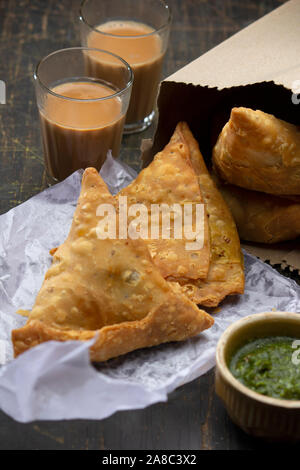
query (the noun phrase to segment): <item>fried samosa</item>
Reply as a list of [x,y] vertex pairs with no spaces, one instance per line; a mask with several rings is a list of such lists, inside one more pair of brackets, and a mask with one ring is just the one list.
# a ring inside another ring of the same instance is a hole
[[244,188],[271,194],[284,195],[300,195],[300,128],[261,111],[242,107],[232,109],[230,119],[221,132],[213,151],[213,160],[216,171],[221,178],[227,182]]
[[116,201],[95,169],[91,168],[84,171],[81,193],[67,240],[55,251],[52,265],[47,272],[41,289],[25,326],[12,332],[12,339],[16,356],[29,348],[48,340],[88,340],[95,337],[95,342],[89,351],[92,361],[104,361],[136,349],[147,347],[170,341],[179,341],[195,335],[213,324],[213,318],[205,312],[200,310],[177,289],[172,287],[162,276],[152,260],[145,242],[138,240],[105,238],[106,224],[99,228],[98,207],[115,207]]
[[[118,193],[117,197],[126,196],[128,205],[141,203],[147,207],[149,214],[152,205],[164,203],[169,207],[179,204],[179,214],[183,213],[184,204],[189,203],[203,205],[203,223],[202,227],[203,235],[203,247],[187,250],[186,246],[189,241],[184,234],[183,225],[185,219],[181,215],[182,237],[176,239],[172,230],[173,225],[171,220],[170,238],[161,238],[155,239],[149,237],[147,243],[152,257],[164,278],[171,276],[177,279],[185,280],[194,279],[205,279],[208,275],[210,259],[210,243],[208,221],[206,210],[196,174],[191,163],[189,148],[176,128],[170,143],[162,151],[155,155],[154,159],[137,177],[131,184]],[[193,233],[197,232],[195,225],[195,218],[193,218],[192,227]],[[159,224],[159,230],[161,234],[162,217],[160,215]],[[149,218],[149,235],[151,222]]]
[[277,196],[244,189],[233,185],[225,184],[216,177],[215,178],[216,184],[230,209],[236,223],[241,240],[271,244],[294,239],[300,236],[300,202]]
[[[227,295],[236,294],[242,294],[244,291],[244,276],[243,261],[238,233],[234,221],[230,212],[220,193],[217,189],[208,171],[198,145],[186,123],[182,122],[177,125],[177,131],[185,141],[189,148],[191,157],[191,161],[198,178],[200,188],[205,202],[208,216],[211,244],[211,257],[210,266],[207,279],[180,283],[183,291],[190,299],[199,304],[211,307],[217,306]],[[173,282],[175,279],[169,278]]]

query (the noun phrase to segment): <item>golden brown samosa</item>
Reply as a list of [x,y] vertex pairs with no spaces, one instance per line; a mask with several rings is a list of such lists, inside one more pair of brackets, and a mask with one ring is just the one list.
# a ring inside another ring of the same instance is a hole
[[[234,221],[230,212],[220,193],[217,189],[208,171],[198,145],[186,123],[182,122],[177,125],[177,130],[188,146],[190,151],[192,165],[197,175],[200,187],[206,206],[209,224],[211,243],[211,261],[207,279],[181,283],[183,291],[190,299],[199,304],[211,307],[216,306],[228,295],[244,293],[244,276],[243,261],[238,233]],[[175,280],[171,278],[169,280]]]
[[300,236],[300,203],[290,199],[264,193],[248,190],[232,185],[224,183],[215,176],[215,180],[220,191],[230,209],[236,223],[241,240],[271,244],[294,239]]
[[[128,206],[134,204],[141,203],[145,205],[150,213],[151,206],[157,204],[166,204],[170,207],[177,204],[182,215],[184,204],[189,203],[203,205],[203,247],[187,250],[187,245],[189,241],[184,235],[184,229],[182,238],[174,239],[174,233],[170,232],[170,239],[161,238],[155,239],[149,237],[147,242],[152,258],[165,278],[171,276],[177,279],[185,280],[194,279],[204,279],[208,276],[210,257],[210,241],[207,214],[197,177],[193,168],[191,161],[189,148],[177,128],[170,142],[161,152],[156,154],[153,161],[144,169],[140,173],[132,183],[118,193],[117,198],[121,196],[127,196]],[[195,231],[195,219],[194,217],[192,230]],[[185,217],[181,217],[183,227]],[[159,222],[161,230],[161,216]]]
[[[136,349],[147,347],[170,341],[179,341],[195,335],[213,324],[213,319],[205,312],[200,310],[177,289],[164,280],[151,258],[146,244],[141,240],[99,238],[99,219],[97,210],[103,203],[115,208],[116,201],[95,169],[90,168],[84,171],[81,192],[68,238],[54,253],[52,265],[47,272],[44,281],[25,326],[12,332],[12,339],[16,356],[29,348],[48,340],[88,340],[95,337],[95,342],[90,351],[91,359],[95,361],[104,361]],[[100,235],[106,230],[103,225]]]
[[230,183],[244,188],[267,193],[281,195],[300,195],[300,127],[278,119],[272,115],[264,112],[243,107],[232,108],[230,119],[226,124],[220,134],[213,151],[213,160],[216,171],[221,178]]

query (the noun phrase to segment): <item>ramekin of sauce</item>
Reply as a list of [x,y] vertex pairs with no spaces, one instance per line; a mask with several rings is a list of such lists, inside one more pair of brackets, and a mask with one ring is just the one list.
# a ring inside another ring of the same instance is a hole
[[216,354],[216,392],[222,400],[231,419],[247,433],[272,440],[295,441],[300,439],[300,313],[280,312],[276,311],[256,314],[243,318],[233,324],[224,332],[219,341]]

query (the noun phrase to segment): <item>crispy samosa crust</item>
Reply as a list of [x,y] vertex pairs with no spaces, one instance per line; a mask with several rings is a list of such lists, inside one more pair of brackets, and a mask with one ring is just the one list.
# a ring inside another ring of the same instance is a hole
[[[150,213],[151,205],[164,203],[171,207],[175,204],[179,204],[182,215],[184,203],[193,203],[193,207],[197,204],[203,204],[204,213],[203,224],[203,248],[187,250],[186,245],[189,241],[184,236],[180,239],[174,239],[172,231],[169,239],[160,238],[156,240],[152,238],[147,240],[148,247],[154,261],[164,278],[170,276],[184,280],[193,279],[205,279],[208,274],[210,258],[210,244],[207,213],[199,186],[198,180],[191,163],[189,148],[176,128],[170,143],[162,151],[155,155],[154,159],[137,177],[130,185],[120,191],[117,197],[127,196],[128,206],[134,204],[141,203],[145,205]],[[162,220],[160,216],[159,224],[160,234],[161,232]],[[195,220],[193,220],[193,231],[195,231]],[[182,230],[184,219],[182,216]],[[150,219],[149,221],[149,234],[150,232]],[[173,225],[171,220],[171,230]]]
[[[244,276],[243,261],[238,234],[234,221],[230,212],[220,193],[217,189],[206,167],[197,142],[194,138],[186,123],[182,122],[177,125],[177,131],[185,141],[189,148],[191,157],[191,161],[198,178],[200,188],[205,202],[208,215],[211,244],[211,259],[209,271],[207,279],[181,283],[183,291],[190,299],[199,304],[211,307],[217,306],[227,295],[236,294],[242,294],[244,291]],[[173,281],[176,279],[170,278],[168,279]]]
[[246,107],[232,108],[230,119],[221,132],[213,151],[213,159],[216,171],[221,178],[230,183],[244,188],[277,195],[300,195],[300,127],[278,119],[271,115],[258,110],[253,110]]
[[99,219],[95,214],[100,204],[108,204],[115,207],[116,201],[95,169],[89,168],[84,172],[81,192],[68,238],[54,253],[52,265],[48,271],[26,325],[12,332],[12,339],[16,356],[26,350],[42,342],[50,340],[87,340],[96,336],[95,342],[90,351],[91,359],[95,361],[104,361],[136,349],[147,347],[170,341],[179,341],[195,335],[213,324],[212,317],[198,308],[181,293],[177,287],[173,288],[163,278],[151,258],[147,246],[142,240],[118,239],[99,239],[97,235],[97,226]]
[[277,196],[259,192],[248,190],[229,184],[224,184],[216,175],[214,179],[221,193],[230,209],[236,223],[241,240],[271,244],[294,239],[300,236],[300,202]]

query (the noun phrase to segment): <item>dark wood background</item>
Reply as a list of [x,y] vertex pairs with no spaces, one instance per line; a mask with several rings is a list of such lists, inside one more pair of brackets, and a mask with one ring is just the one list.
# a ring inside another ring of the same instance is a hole
[[[17,423],[0,411],[0,449],[201,449],[247,449],[268,448],[273,446],[249,437],[232,424],[214,391],[214,370],[200,378],[180,388],[170,395],[168,402],[151,406],[144,410],[120,412],[109,418],[101,421],[82,421],[38,422],[27,424]],[[44,170],[39,127],[32,77],[34,67],[40,58],[57,49],[79,44],[77,17],[79,0],[0,0],[0,80],[5,80],[7,87],[7,105],[0,105],[0,214],[39,192],[45,187]],[[239,0],[168,0],[173,12],[173,22],[170,43],[164,66],[165,77],[178,69],[284,2],[280,0],[243,1]],[[151,137],[154,131],[151,127],[143,134],[123,137],[121,158],[136,168],[140,168],[139,151],[141,138]]]

